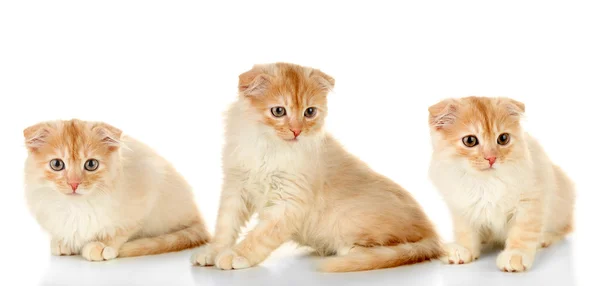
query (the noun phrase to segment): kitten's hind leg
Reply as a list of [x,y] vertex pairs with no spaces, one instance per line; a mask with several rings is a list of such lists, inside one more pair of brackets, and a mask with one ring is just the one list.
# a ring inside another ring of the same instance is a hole
[[352,246],[347,246],[341,247],[336,251],[336,255],[340,256],[347,255],[354,251],[355,251],[358,246],[354,245]]
[[575,194],[574,184],[558,166],[553,166],[557,184],[556,189],[556,193],[549,202],[550,204],[550,210],[545,215],[544,231],[540,240],[540,247],[545,248],[561,240],[567,235],[573,231],[574,222],[573,217]]
[[546,232],[545,234],[544,232],[542,239],[540,243],[540,248],[546,248],[555,243],[563,239],[564,236],[563,235],[559,235],[555,233]]
[[565,236],[571,232],[572,228],[570,224],[569,224],[560,231],[556,232],[550,231],[545,231],[542,235],[541,241],[539,246],[542,248],[546,248],[555,243],[560,241],[565,238]]

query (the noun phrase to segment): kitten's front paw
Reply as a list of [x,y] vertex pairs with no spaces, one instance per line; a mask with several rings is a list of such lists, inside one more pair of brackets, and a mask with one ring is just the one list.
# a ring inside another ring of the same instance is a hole
[[478,259],[479,254],[474,255],[471,251],[459,244],[452,243],[450,244],[445,244],[444,249],[446,254],[439,259],[446,264],[464,264],[472,262],[474,260]]
[[82,256],[86,259],[90,261],[97,261],[110,260],[115,258],[118,256],[118,252],[114,248],[107,246],[100,242],[90,242],[85,245],[82,250]]
[[251,265],[247,258],[237,254],[234,250],[228,249],[218,254],[215,259],[215,266],[220,269],[225,270],[238,269],[242,269],[250,267]]
[[73,255],[78,254],[72,248],[62,243],[62,241],[56,239],[52,239],[51,242],[51,254],[56,256],[67,255]]
[[497,266],[502,270],[506,272],[521,272],[530,269],[533,263],[534,259],[534,255],[520,250],[513,249],[511,250],[505,250],[498,255],[497,260]]
[[209,245],[204,245],[200,247],[193,253],[193,254],[191,258],[191,262],[193,265],[204,266],[210,266],[214,265],[215,257],[217,255],[217,251],[212,247]]

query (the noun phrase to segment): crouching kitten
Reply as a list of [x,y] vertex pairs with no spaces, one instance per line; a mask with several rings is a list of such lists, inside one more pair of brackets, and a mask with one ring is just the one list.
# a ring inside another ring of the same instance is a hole
[[51,253],[55,255],[70,255],[81,254],[86,260],[99,261],[122,257],[156,254],[190,248],[206,243],[210,238],[194,202],[191,188],[170,164],[145,145],[127,136],[122,136],[121,130],[104,123],[71,120],[44,122],[25,129],[24,133],[28,156],[25,166],[25,187],[26,199],[31,211],[39,223],[51,236]]
[[510,272],[520,272],[531,268],[538,247],[546,247],[562,238],[572,230],[574,197],[574,187],[563,171],[551,162],[539,143],[521,128],[520,120],[525,110],[524,104],[508,98],[469,97],[458,99],[448,99],[431,106],[429,121],[433,146],[433,152],[430,168],[430,177],[445,199],[453,216],[455,243],[446,245],[446,254],[441,260],[451,264],[468,263],[479,257],[483,243],[496,243],[504,245],[504,250],[497,258],[497,266],[502,270]]
[[[239,77],[239,97],[228,112],[226,125],[226,143],[223,154],[224,179],[214,242],[199,249],[192,258],[193,264],[205,266],[212,265],[225,270],[247,268],[260,263],[284,242],[291,240],[314,249],[322,255],[336,255],[323,261],[320,270],[336,272],[365,270],[398,266],[436,258],[443,251],[434,228],[418,204],[407,191],[389,179],[373,171],[364,163],[345,150],[336,140],[325,132],[323,127],[327,113],[327,94],[334,85],[333,78],[316,69],[283,63],[256,66]],[[254,212],[258,214],[259,223],[238,243],[239,232]]]

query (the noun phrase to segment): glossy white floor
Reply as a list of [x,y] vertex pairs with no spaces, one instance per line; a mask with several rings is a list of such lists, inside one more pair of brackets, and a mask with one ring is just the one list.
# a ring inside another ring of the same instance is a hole
[[[474,263],[463,265],[445,265],[438,261],[427,262],[415,265],[365,272],[334,274],[315,272],[316,264],[320,258],[312,256],[309,251],[285,244],[260,266],[244,270],[224,271],[213,268],[192,267],[189,262],[191,251],[187,251],[146,257],[119,259],[107,262],[91,263],[78,256],[66,257],[52,257],[47,249],[34,256],[13,256],[16,263],[7,265],[10,270],[2,275],[3,279],[22,285],[201,285],[437,285],[566,285],[588,285],[585,270],[575,267],[586,262],[584,256],[574,256],[577,245],[577,238],[572,236],[568,240],[540,252],[533,269],[526,273],[505,273],[498,270],[495,264],[495,252],[490,252]],[[17,248],[7,251],[17,253]]]

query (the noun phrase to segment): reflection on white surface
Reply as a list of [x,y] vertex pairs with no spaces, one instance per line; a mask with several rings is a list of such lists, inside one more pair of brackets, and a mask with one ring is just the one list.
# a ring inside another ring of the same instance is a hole
[[192,267],[188,261],[192,251],[137,258],[119,259],[107,262],[93,263],[85,261],[79,257],[52,257],[40,284],[45,285],[462,285],[575,285],[572,258],[573,242],[567,241],[539,252],[533,269],[525,273],[505,273],[498,270],[495,264],[496,252],[489,253],[474,263],[463,265],[444,265],[437,261],[389,269],[354,273],[320,273],[315,271],[319,258],[311,255],[307,251],[297,250],[292,245],[285,245],[260,266],[245,270],[223,271],[211,268]]

